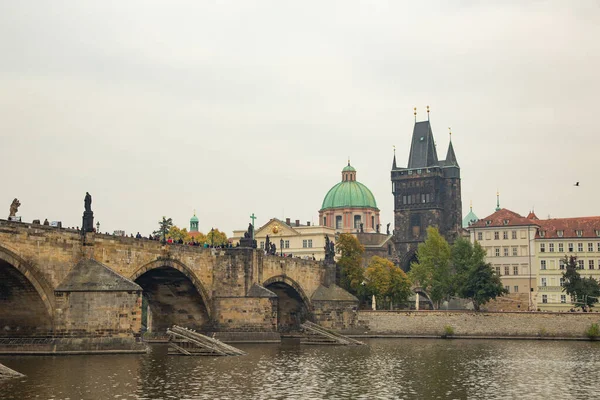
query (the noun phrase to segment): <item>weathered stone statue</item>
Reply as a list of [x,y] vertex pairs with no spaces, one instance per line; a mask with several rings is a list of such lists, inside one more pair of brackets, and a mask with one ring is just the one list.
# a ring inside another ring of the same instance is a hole
[[81,231],[83,235],[88,232],[94,232],[93,219],[94,221],[93,212],[91,209],[92,198],[88,191],[86,194],[84,201],[84,206],[85,210],[83,214],[82,229]]
[[277,249],[275,243],[271,243],[271,247],[270,249],[271,255],[276,255],[277,251]]
[[360,226],[360,233],[363,233],[364,232],[363,227],[363,223],[360,223],[359,228]]
[[388,236],[390,233],[390,227],[391,223],[388,223],[387,226],[387,232],[386,232]]
[[330,240],[328,236],[326,234],[325,239],[325,244],[324,248],[325,252],[325,262],[334,262],[335,252],[335,247],[334,243]]
[[267,254],[271,254],[271,244],[270,240],[269,235],[266,235],[265,246],[264,244],[264,249],[266,253]]
[[15,198],[11,204],[9,214],[9,219],[11,219],[11,217],[15,217],[19,207],[21,204],[17,198]]
[[91,208],[92,199],[90,194],[88,193],[90,192],[86,192],[86,197],[85,195],[84,203],[85,211],[90,212],[92,211]]
[[380,228],[381,224],[377,224],[376,227],[376,232],[379,233],[380,233]]
[[240,247],[244,247],[257,248],[256,240],[253,240],[253,229],[254,229],[251,223],[250,222],[247,232],[244,233],[244,238],[240,239]]

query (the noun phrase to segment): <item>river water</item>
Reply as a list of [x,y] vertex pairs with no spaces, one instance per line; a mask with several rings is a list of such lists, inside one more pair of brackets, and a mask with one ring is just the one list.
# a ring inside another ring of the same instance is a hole
[[0,363],[27,375],[26,378],[0,381],[0,399],[299,399],[545,399],[595,399],[600,389],[600,342],[409,339],[365,339],[368,346],[352,347],[322,346],[304,346],[291,342],[278,345],[238,345],[249,355],[238,357],[201,357],[167,356],[166,345],[154,345],[147,355],[108,355],[39,357],[27,356],[0,356]]

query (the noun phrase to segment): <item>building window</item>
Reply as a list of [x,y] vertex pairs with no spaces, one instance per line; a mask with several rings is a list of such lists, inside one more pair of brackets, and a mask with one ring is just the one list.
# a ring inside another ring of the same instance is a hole
[[564,285],[564,278],[561,277],[559,280],[559,284],[562,288]]
[[504,287],[507,293],[511,292],[510,291],[510,287],[508,286],[506,286]]
[[312,239],[308,239],[308,248],[312,248],[313,247],[312,244]]
[[508,231],[504,231],[503,234],[503,238],[504,240],[508,239]]
[[518,256],[518,248],[516,247],[512,247],[512,255],[514,256]]
[[559,269],[561,270],[565,270],[565,263],[563,259],[560,259],[559,262]]
[[539,236],[542,238],[546,237],[545,236],[545,231],[541,231],[540,229],[539,234]]
[[540,243],[540,252],[543,252],[541,253],[545,252],[545,243]]
[[581,269],[580,270],[584,269],[584,260],[577,260],[577,269]]
[[564,233],[563,230],[558,230],[557,232],[557,236],[559,237],[563,237]]
[[559,243],[558,246],[558,251],[562,253],[563,251],[564,253],[564,245],[563,243]]
[[390,255],[391,257],[392,253],[392,248],[391,244],[388,244],[388,255]]
[[578,252],[583,252],[583,243],[578,243]]
[[560,302],[564,304],[565,302],[566,304],[566,295],[561,295],[560,298]]
[[361,220],[361,216],[359,215],[355,215],[354,218],[354,227],[355,229],[359,229],[360,228]]
[[588,268],[591,270],[595,269],[594,268],[594,260],[588,260]]
[[582,230],[576,230],[577,237],[582,237]]
[[284,244],[285,248],[289,248],[290,246],[290,242],[289,240],[285,240]]
[[540,269],[542,270],[546,270],[546,260],[541,260],[541,262]]
[[499,240],[499,232],[495,231],[497,232],[494,232],[494,238],[495,240]]
[[483,234],[482,232],[478,232],[477,235],[477,239],[478,241],[482,241],[483,239]]
[[496,268],[495,266],[496,274],[499,276],[501,276],[500,270],[501,272],[501,270],[499,266],[497,266]]
[[589,242],[588,245],[588,252],[593,252],[594,250],[594,248],[593,243]]
[[498,257],[500,256],[500,248],[495,248],[495,256]]
[[518,288],[518,285],[515,285],[513,288],[513,292],[516,293],[520,292],[519,291]]
[[519,273],[519,267],[517,266],[513,266],[513,275],[518,275]]
[[573,243],[568,243],[568,252],[573,252],[574,246],[573,248]]
[[548,302],[548,296],[546,295],[542,295],[542,303],[547,304]]
[[508,247],[504,247],[503,249],[503,253],[506,258],[509,254],[509,250]]
[[262,241],[260,243],[260,249],[264,249],[264,245],[265,243],[266,242]]
[[549,243],[549,252],[554,252],[554,243]]
[[600,242],[598,243],[597,244],[597,252],[600,252]]
[[541,285],[542,287],[546,287],[547,285],[547,278],[543,277],[541,279]]
[[307,240],[303,240],[303,248],[307,248]]
[[515,239],[517,239],[517,231],[512,231],[512,237],[513,241]]
[[505,266],[504,269],[504,275],[508,275],[506,276],[510,275],[510,268],[509,266]]
[[335,227],[337,229],[342,229],[342,216],[336,216],[335,219],[336,222]]

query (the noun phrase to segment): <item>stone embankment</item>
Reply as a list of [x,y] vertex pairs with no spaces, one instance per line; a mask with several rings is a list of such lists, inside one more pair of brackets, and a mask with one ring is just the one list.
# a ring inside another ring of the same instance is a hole
[[1,364],[0,365],[0,380],[8,378],[13,378],[24,377],[24,375],[5,366]]
[[484,312],[462,311],[361,311],[357,312],[353,326],[342,331],[347,334],[362,336],[437,337],[446,336],[472,338],[508,338],[587,339],[586,332],[593,323],[600,324],[600,313],[561,313],[539,312]]

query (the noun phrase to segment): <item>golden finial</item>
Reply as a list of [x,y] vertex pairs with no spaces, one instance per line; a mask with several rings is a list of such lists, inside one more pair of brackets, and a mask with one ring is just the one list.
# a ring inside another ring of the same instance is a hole
[[427,111],[428,115],[430,111],[430,107],[428,106],[427,106]]
[[413,110],[414,110],[414,117],[416,123],[416,121],[417,109],[415,106]]
[[470,200],[470,208],[471,212],[472,210],[473,205],[472,200]]
[[196,209],[194,209],[194,210],[193,213],[194,211],[194,216],[196,216]]
[[394,144],[393,146],[394,156],[396,151],[396,147]]
[[348,166],[350,166],[350,158],[348,155]]

